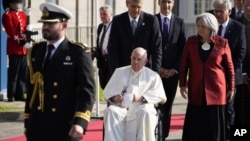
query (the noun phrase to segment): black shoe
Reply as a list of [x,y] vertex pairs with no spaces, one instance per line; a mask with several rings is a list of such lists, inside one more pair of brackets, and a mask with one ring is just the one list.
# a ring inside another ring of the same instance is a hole
[[25,101],[25,98],[15,98],[15,101]]
[[9,99],[8,97],[8,102],[14,102],[15,101],[14,97],[10,97]]

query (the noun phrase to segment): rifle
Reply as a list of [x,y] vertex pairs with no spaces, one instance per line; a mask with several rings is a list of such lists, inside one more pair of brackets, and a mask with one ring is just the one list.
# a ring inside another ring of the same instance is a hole
[[38,33],[38,31],[32,31],[30,19],[31,12],[30,7],[31,9],[31,0],[28,0],[28,3],[26,11],[27,15],[27,29],[25,33],[26,37],[28,42],[34,42],[36,41],[32,39],[31,36],[39,34]]

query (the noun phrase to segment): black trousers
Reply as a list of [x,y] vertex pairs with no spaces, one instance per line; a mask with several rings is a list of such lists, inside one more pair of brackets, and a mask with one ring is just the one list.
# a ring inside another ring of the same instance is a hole
[[[226,130],[226,140],[229,141],[230,141],[230,126],[234,124],[235,114],[235,106],[234,108],[235,95],[234,95],[231,101],[226,104],[225,110],[225,114]],[[237,85],[236,88],[237,90]]]
[[176,93],[178,82],[178,75],[174,75],[173,77],[166,79],[162,79],[163,84],[165,92],[167,98],[167,102],[164,104],[160,104],[159,107],[161,111],[162,115],[162,137],[163,141],[167,136],[168,138],[170,128],[171,116],[173,103],[176,95]]
[[234,104],[235,110],[235,118],[234,125],[246,125],[250,126],[250,101],[249,103],[250,99],[250,80],[248,84],[242,84],[238,86],[236,95],[235,96],[235,100]]
[[104,89],[108,82],[111,76],[110,70],[109,67],[108,61],[102,61],[101,67],[100,65],[99,68],[99,73],[98,71],[99,77],[100,85],[102,89]]
[[23,100],[24,96],[23,98],[24,93],[26,93],[27,89],[27,83],[29,79],[28,67],[27,62],[27,56],[25,55],[10,55],[8,56],[9,62],[7,80],[7,97],[9,98],[14,97],[16,101],[17,100]]

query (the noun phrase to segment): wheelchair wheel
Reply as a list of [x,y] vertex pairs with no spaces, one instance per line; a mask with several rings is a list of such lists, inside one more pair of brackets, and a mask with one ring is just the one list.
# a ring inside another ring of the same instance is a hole
[[158,118],[158,122],[155,129],[155,133],[156,141],[162,141],[162,126],[161,113],[159,109],[158,110],[157,114]]

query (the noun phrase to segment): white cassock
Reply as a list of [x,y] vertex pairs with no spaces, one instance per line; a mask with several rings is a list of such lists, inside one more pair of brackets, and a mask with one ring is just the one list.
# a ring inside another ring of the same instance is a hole
[[[126,67],[117,68],[108,83],[104,90],[104,95],[106,99],[108,99],[118,94],[121,94],[124,89],[126,89],[126,93],[123,95],[124,99],[120,105],[111,105],[105,110],[104,117],[104,124],[105,132],[104,141],[155,141],[155,137],[154,132],[157,122],[157,113],[155,108],[155,104],[162,103],[166,103],[166,98],[161,78],[157,73],[146,67],[144,67],[138,72],[134,72],[131,68],[131,66],[124,66]],[[146,99],[147,103],[133,102],[133,97],[140,97],[142,96]]]

